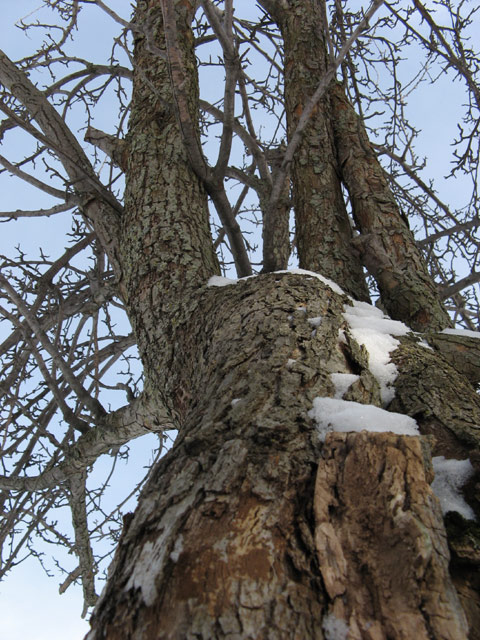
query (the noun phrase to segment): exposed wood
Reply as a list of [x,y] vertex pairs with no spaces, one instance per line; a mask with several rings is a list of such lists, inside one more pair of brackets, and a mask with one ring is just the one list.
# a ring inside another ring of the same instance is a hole
[[433,477],[429,463],[429,454],[422,445],[421,438],[363,432],[346,434],[328,434],[316,478],[314,503],[315,517],[315,541],[320,569],[330,600],[327,617],[322,625],[334,624],[348,631],[342,637],[352,640],[400,639],[409,640],[467,640],[467,623],[449,574],[449,553],[439,504],[429,485]]

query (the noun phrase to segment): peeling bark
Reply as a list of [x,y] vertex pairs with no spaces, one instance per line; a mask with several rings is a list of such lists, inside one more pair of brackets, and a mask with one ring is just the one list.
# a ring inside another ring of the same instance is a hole
[[[400,347],[392,354],[392,360],[400,371],[395,383],[396,395],[389,409],[410,415],[415,418],[422,433],[430,437],[434,455],[457,459],[469,458],[476,473],[463,489],[464,497],[476,515],[476,522],[468,521],[456,513],[448,513],[446,520],[449,546],[452,556],[450,567],[451,574],[470,627],[470,640],[478,640],[480,625],[480,528],[478,524],[480,517],[480,397],[469,380],[471,376],[470,358],[465,358],[463,348],[465,338],[437,333],[431,343],[441,346],[442,354],[417,344],[413,338],[402,338]],[[459,371],[462,359],[466,360],[465,375]],[[454,369],[443,355],[445,351],[447,356],[459,369]]]
[[337,620],[343,620],[348,627],[348,640],[393,638],[407,640],[461,640],[467,638],[467,624],[448,570],[449,553],[439,505],[429,485],[432,479],[431,470],[420,438],[363,432],[357,433],[328,435],[316,479],[314,504],[316,524],[315,539],[320,569],[330,600],[328,612]]

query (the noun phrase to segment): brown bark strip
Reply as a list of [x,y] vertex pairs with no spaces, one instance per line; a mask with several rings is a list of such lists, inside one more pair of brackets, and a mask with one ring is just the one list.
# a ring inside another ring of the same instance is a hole
[[[369,300],[361,263],[351,252],[352,229],[343,198],[334,144],[331,120],[332,115],[329,97],[325,96],[318,103],[305,130],[304,138],[292,162],[293,203],[295,211],[297,245],[300,267],[318,272],[333,280],[357,299]],[[298,1],[293,0],[286,9],[280,2],[276,2],[273,16],[278,22],[284,42],[285,65],[285,96],[288,139],[293,135],[304,107],[328,69],[326,45],[319,21],[321,14],[319,0]]]
[[462,640],[467,638],[467,623],[448,572],[449,553],[439,505],[429,485],[433,475],[425,471],[425,454],[420,438],[363,432],[346,434],[333,433],[328,435],[316,479],[314,504],[316,525],[315,540],[320,568],[331,603],[327,623],[348,626],[348,640],[383,640],[390,637],[399,640]]
[[332,119],[341,174],[350,195],[354,217],[362,233],[356,242],[367,268],[377,281],[383,304],[391,317],[403,321],[413,329],[419,331],[442,329],[451,325],[450,319],[440,300],[436,287],[428,272],[426,264],[396,203],[383,170],[369,141],[362,122],[349,102],[341,85],[335,82],[331,89]]

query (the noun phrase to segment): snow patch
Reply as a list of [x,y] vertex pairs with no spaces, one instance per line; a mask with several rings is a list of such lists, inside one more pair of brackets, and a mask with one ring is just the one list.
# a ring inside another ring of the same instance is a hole
[[480,332],[473,331],[469,330],[453,329],[446,328],[448,329],[444,329],[441,333],[466,337],[468,337],[480,339]]
[[238,280],[234,279],[232,279],[220,276],[213,276],[207,281],[207,286],[212,287],[214,286],[219,287],[227,286],[235,284],[237,284]]
[[416,436],[420,435],[416,421],[412,418],[403,414],[394,413],[374,406],[333,398],[324,398],[316,397],[313,402],[313,407],[307,414],[314,419],[318,427],[320,440],[324,442],[327,432],[348,432],[365,430],[372,432],[390,432],[401,435]]
[[434,351],[434,350],[426,341],[422,339],[417,344],[422,347]]
[[369,356],[369,368],[379,383],[382,401],[385,407],[392,400],[395,394],[394,388],[391,386],[397,376],[398,371],[394,363],[390,362],[390,353],[398,347],[399,343],[393,336],[405,335],[411,331],[404,323],[390,319],[379,309],[365,302],[353,301],[353,306],[345,307],[344,316],[349,325],[351,333],[357,342],[367,349]]
[[233,407],[241,401],[241,398],[235,398],[231,400],[231,406]]
[[334,614],[329,614],[323,617],[322,624],[322,629],[324,633],[326,640],[347,640],[348,635],[349,631],[349,627],[345,621],[345,620],[337,618]]
[[170,554],[170,558],[174,563],[178,562],[178,560],[183,550],[183,536],[181,533],[177,538],[175,542],[173,551]]
[[[316,278],[329,287],[331,290],[340,295],[346,295],[344,291],[333,281],[315,272],[297,268],[299,269],[283,270],[277,271],[274,273],[285,274],[293,274]],[[227,286],[232,284],[236,284],[239,280],[245,280],[256,276],[259,274],[253,274],[255,275],[245,277],[240,279],[232,279],[220,276],[213,276],[207,281],[207,286]]]
[[334,398],[338,399],[342,399],[345,394],[353,383],[359,379],[358,375],[342,373],[334,373],[330,375],[331,379],[335,387],[335,391]]
[[432,459],[435,476],[431,486],[435,494],[438,498],[444,515],[450,511],[455,511],[461,514],[465,518],[471,520],[475,520],[475,514],[471,508],[464,499],[461,493],[461,488],[469,479],[473,475],[474,471],[473,467],[468,459],[463,460],[447,459],[443,456],[439,456]]
[[307,322],[311,325],[316,328],[318,328],[322,322],[323,318],[321,316],[319,317],[313,317],[308,319]]

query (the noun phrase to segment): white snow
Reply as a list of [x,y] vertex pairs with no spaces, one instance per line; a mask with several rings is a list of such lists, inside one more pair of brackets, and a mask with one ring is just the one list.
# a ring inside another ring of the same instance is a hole
[[347,640],[349,628],[345,620],[337,618],[333,613],[324,616],[322,623],[322,627],[324,634],[326,640]]
[[433,351],[434,350],[425,340],[421,339],[417,344],[419,345],[417,346],[425,347],[423,348],[429,349]]
[[376,432],[392,432],[400,435],[419,436],[417,422],[412,418],[405,415],[387,411],[372,405],[367,405],[335,398],[324,398],[316,397],[313,402],[313,408],[307,414],[314,419],[319,431],[320,440],[324,441],[327,433],[333,431],[338,432],[365,431]]
[[231,406],[233,407],[241,401],[241,398],[235,398],[231,400]]
[[330,375],[331,379],[335,387],[335,391],[334,398],[342,399],[345,394],[353,383],[359,379],[358,375],[342,373],[334,373]]
[[[340,295],[345,295],[345,292],[333,281],[315,272],[302,269],[293,269],[289,270],[281,270],[274,273],[282,273],[301,275],[316,278],[331,288],[336,293]],[[234,279],[232,279],[220,276],[213,276],[207,281],[207,286],[226,286],[235,284],[240,280]],[[256,275],[249,276],[239,279],[242,280],[247,279],[252,277],[256,277]]]
[[465,501],[461,493],[460,489],[474,473],[474,469],[468,459],[463,460],[447,459],[443,456],[439,456],[432,459],[435,475],[432,485],[432,489],[439,499],[443,514],[445,514],[450,511],[455,511],[461,514],[466,519],[475,520],[475,515],[472,509]]
[[313,317],[308,319],[307,322],[311,325],[316,328],[318,328],[322,322],[323,318],[321,316],[319,317]]
[[174,563],[178,562],[178,560],[183,550],[183,536],[181,533],[177,538],[175,542],[173,551],[170,554],[170,558]]
[[352,335],[358,343],[364,345],[369,355],[369,368],[379,383],[382,400],[385,407],[393,398],[395,393],[392,385],[397,375],[398,371],[394,363],[390,362],[390,353],[398,347],[399,343],[393,336],[405,335],[411,331],[403,322],[391,320],[381,310],[365,302],[353,301],[353,306],[346,306],[343,314],[350,327]]
[[237,284],[238,280],[234,279],[232,279],[220,276],[213,276],[207,281],[207,286],[211,287],[213,286],[220,287],[227,286],[235,284]]
[[473,331],[469,330],[454,329],[450,329],[446,328],[448,329],[444,329],[441,333],[466,337],[468,337],[480,339],[480,332]]

